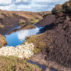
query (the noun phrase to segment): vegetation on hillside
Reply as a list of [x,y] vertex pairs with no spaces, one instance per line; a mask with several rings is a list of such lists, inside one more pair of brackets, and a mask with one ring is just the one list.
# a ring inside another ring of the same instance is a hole
[[[28,40],[25,41],[30,42],[34,43],[35,47],[39,49],[40,47],[42,49],[43,47],[43,52],[45,49],[46,55],[47,55],[46,59],[47,61],[47,59],[55,62],[59,65],[60,64],[62,66],[66,67],[71,68],[71,47],[70,49],[71,45],[71,35],[70,37],[71,33],[71,1],[69,1],[67,2],[62,5],[56,5],[56,7],[52,10],[52,14],[53,18],[49,20],[48,17],[45,17],[41,22],[40,20],[41,25],[44,25],[45,27],[45,22],[47,26],[44,30],[46,31],[43,32],[43,36],[42,34],[34,36],[32,36],[26,39]],[[51,23],[48,23],[53,19],[54,19],[56,20]],[[51,16],[50,14],[49,17]]]
[[68,1],[63,4],[62,5],[58,4],[52,9],[52,13],[55,14],[59,12],[71,13],[71,0]]
[[32,43],[35,45],[35,49],[34,52],[35,54],[39,52],[44,48],[49,48],[47,46],[50,41],[52,41],[49,39],[51,38],[47,36],[46,33],[47,32],[43,33],[38,35],[36,35],[29,37],[26,38],[25,42]]
[[[41,51],[42,50],[44,51],[45,49],[46,55],[46,61],[47,59],[50,60],[55,61],[57,63],[65,67],[71,67],[71,47],[70,49],[71,45],[71,35],[70,37],[71,33],[71,16],[70,18],[71,13],[70,15],[71,9],[71,1],[69,1],[63,4],[64,5],[59,5],[59,4],[54,7],[56,8],[53,8],[52,13],[53,16],[54,14],[53,18],[55,18],[55,21],[51,23],[49,23],[49,25],[47,25],[47,26],[46,30],[44,29],[45,31],[42,33],[34,36],[28,37],[27,38],[25,42],[31,43],[30,42],[34,44],[35,46],[34,54],[35,52],[35,54]],[[4,70],[5,71],[11,71],[9,70],[14,71],[20,71],[18,70],[24,71],[22,70],[27,71],[41,71],[38,67],[34,66],[33,66],[29,64],[23,60],[20,60],[16,58],[8,58],[2,57],[0,58],[1,64],[0,62],[1,66],[3,64],[3,65],[0,69]],[[28,22],[30,22],[31,25],[34,23],[38,22],[37,16],[36,19],[33,18],[34,16],[33,15],[29,14],[28,16],[24,15],[20,15],[20,12],[19,15],[23,17],[24,16],[28,18]],[[48,23],[48,21],[50,21],[53,19],[47,20],[47,18],[49,17],[46,17],[42,20],[43,22],[40,21],[42,25],[43,24],[46,22]],[[23,22],[18,23],[22,25],[24,22]],[[33,16],[33,17],[30,18],[32,19],[29,19],[30,16]],[[41,14],[40,12],[39,17]],[[44,20],[45,18],[46,20]],[[3,61],[4,63],[2,63]]]
[[0,34],[0,48],[6,44],[5,37]]
[[8,57],[6,57],[0,56],[0,71],[42,71],[40,68],[32,64],[27,63],[27,61],[22,59],[18,59],[18,58],[12,56]]
[[35,12],[37,13],[31,12],[23,12],[9,11],[4,11],[0,10],[0,34],[5,34],[6,33],[11,29],[16,26],[23,26],[24,27],[26,25],[31,24],[29,25],[36,23],[42,19],[43,18],[43,14],[46,14],[44,13],[48,14],[50,12]]
[[63,11],[62,5],[58,4],[55,6],[56,7],[52,9],[52,12],[53,14]]

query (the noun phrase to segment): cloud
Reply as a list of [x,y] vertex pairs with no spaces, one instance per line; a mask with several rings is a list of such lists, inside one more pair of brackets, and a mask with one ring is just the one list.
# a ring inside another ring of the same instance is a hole
[[0,4],[10,4],[12,0],[0,0]]
[[0,0],[0,9],[12,11],[46,11],[50,10],[57,4],[61,4],[65,2],[66,1],[68,0]]
[[26,5],[30,4],[31,0],[16,0],[13,2],[17,5],[23,5],[21,4]]
[[11,4],[11,1],[13,0],[0,0],[0,6],[5,6]]
[[25,30],[24,31],[22,30],[17,32],[18,39],[21,40],[25,40],[25,38],[30,36],[33,35],[34,35],[38,33],[40,28],[37,28],[37,27],[33,29]]

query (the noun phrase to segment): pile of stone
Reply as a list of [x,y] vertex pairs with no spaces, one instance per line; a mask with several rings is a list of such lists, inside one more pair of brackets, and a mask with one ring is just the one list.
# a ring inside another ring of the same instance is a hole
[[20,58],[28,58],[32,56],[33,55],[34,55],[33,51],[34,49],[34,45],[31,43],[27,43],[26,41],[26,43],[15,47],[9,46],[4,47],[0,48],[0,56],[14,56]]

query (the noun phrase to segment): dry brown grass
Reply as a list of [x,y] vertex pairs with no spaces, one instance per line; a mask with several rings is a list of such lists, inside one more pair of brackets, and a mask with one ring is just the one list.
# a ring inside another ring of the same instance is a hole
[[0,56],[0,71],[42,71],[40,68],[32,64],[27,63],[26,60],[20,59],[17,58],[12,56],[8,57],[6,57]]
[[5,37],[1,35],[0,36],[0,47],[1,47],[6,44]]
[[37,53],[41,51],[41,49],[46,48],[47,48],[48,44],[48,42],[52,41],[50,39],[50,37],[47,37],[46,32],[41,34],[40,34],[29,37],[28,36],[25,42],[32,43],[36,46],[35,47],[34,53]]

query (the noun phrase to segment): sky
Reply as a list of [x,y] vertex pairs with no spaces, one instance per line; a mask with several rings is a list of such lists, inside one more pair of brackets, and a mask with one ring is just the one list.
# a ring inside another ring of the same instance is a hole
[[57,4],[62,4],[66,1],[68,0],[0,0],[0,9],[4,10],[15,11],[29,11],[36,12],[45,11],[49,11]]

